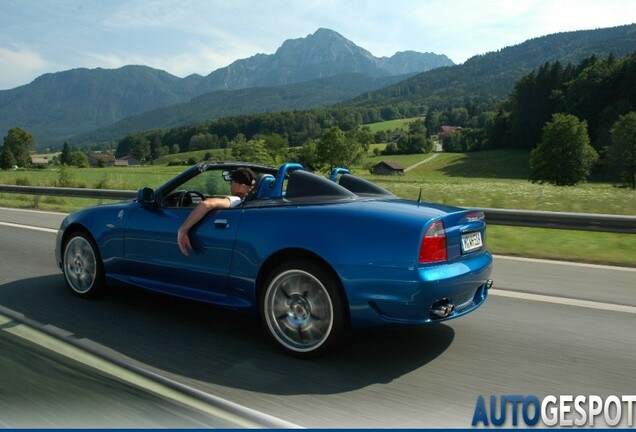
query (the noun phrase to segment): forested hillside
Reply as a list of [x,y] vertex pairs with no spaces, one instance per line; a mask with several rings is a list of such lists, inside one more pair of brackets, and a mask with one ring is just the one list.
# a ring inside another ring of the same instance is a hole
[[237,116],[243,114],[253,114],[291,110],[300,110],[316,107],[330,106],[353,97],[365,91],[381,88],[404,79],[404,76],[395,76],[375,78],[362,74],[344,74],[301,83],[272,87],[259,87],[240,90],[216,91],[195,98],[188,102],[154,110],[126,118],[108,127],[77,136],[71,141],[78,146],[87,143],[115,140],[131,132],[175,127],[183,125],[209,122],[225,116]]
[[12,127],[19,126],[34,133],[39,143],[48,142],[52,139],[67,139],[79,130],[90,130],[109,124],[116,118],[124,118],[148,110],[181,102],[193,94],[190,80],[183,80],[162,71],[143,66],[128,66],[116,70],[96,69],[80,69],[43,75],[28,85],[11,90],[0,91],[0,130],[7,130]]
[[592,55],[603,58],[611,54],[617,57],[629,54],[636,49],[636,24],[612,28],[560,33],[532,39],[521,44],[504,48],[499,51],[473,57],[460,65],[441,68],[426,72],[389,87],[362,95],[346,104],[352,106],[373,106],[409,103],[422,105],[433,108],[482,104],[488,104],[506,98],[512,90],[516,80],[545,63],[558,61],[564,65],[570,63],[575,64]]
[[518,79],[509,96],[490,111],[475,109],[470,112],[464,107],[429,111],[426,122],[429,131],[435,131],[443,124],[451,124],[465,128],[457,135],[455,143],[448,145],[458,151],[470,151],[497,148],[517,148],[532,149],[541,141],[542,129],[555,113],[571,114],[587,122],[591,143],[601,154],[605,147],[610,145],[609,131],[620,115],[636,110],[636,52],[619,58],[610,55],[606,58],[590,57],[577,64],[563,64],[559,61],[544,64]]
[[[507,148],[531,149],[535,155],[535,149],[553,149],[570,144],[572,135],[576,131],[581,149],[585,148],[585,154],[598,176],[615,181],[623,181],[636,187],[636,52],[619,58],[610,55],[603,59],[592,56],[575,65],[571,64],[564,65],[560,62],[546,63],[519,79],[507,99],[494,110],[485,111],[478,109],[469,110],[464,107],[429,111],[425,123],[429,131],[436,131],[444,124],[452,124],[462,128],[444,136],[443,145],[445,151],[460,152]],[[572,161],[572,152],[564,149],[551,159],[561,166]],[[553,136],[552,143],[545,143],[548,129]],[[554,140],[557,128],[563,134]]]

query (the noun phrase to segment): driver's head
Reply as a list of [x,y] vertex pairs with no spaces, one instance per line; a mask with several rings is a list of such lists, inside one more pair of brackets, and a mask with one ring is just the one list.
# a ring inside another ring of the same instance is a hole
[[237,169],[231,173],[231,177],[232,181],[243,185],[252,186],[255,184],[256,175],[250,168],[242,167]]
[[232,181],[231,186],[231,194],[241,197],[246,197],[251,191],[255,184],[256,174],[249,168],[243,167],[237,169],[231,173],[231,177]]

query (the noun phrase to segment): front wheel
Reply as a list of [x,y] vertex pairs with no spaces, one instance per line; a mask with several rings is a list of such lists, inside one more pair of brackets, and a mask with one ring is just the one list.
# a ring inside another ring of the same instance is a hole
[[94,241],[88,234],[79,231],[72,234],[66,242],[63,254],[63,271],[67,284],[74,294],[78,296],[87,298],[94,297],[101,293],[104,288],[104,272],[99,251]]
[[265,290],[260,302],[261,312],[267,331],[283,350],[297,357],[315,357],[321,355],[335,347],[343,337],[346,324],[346,315],[344,301],[340,293],[338,281],[332,274],[316,263],[299,261],[285,263],[275,268],[265,282]]

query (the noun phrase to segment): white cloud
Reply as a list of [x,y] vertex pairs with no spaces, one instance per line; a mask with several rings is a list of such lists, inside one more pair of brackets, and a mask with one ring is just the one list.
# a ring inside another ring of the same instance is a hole
[[178,77],[184,77],[194,73],[205,76],[214,70],[224,67],[236,60],[230,53],[224,56],[212,50],[208,50],[202,48],[197,52],[191,51],[169,55],[156,56],[125,54],[93,54],[87,55],[88,63],[88,68],[100,67],[108,69],[115,69],[127,65],[142,65],[165,71]]
[[550,33],[565,31],[584,30],[617,26],[636,22],[636,4],[633,0],[609,1],[581,0],[562,0],[558,2],[549,2],[544,9],[541,19],[543,23],[541,30]]
[[25,48],[17,48],[13,47],[5,48],[0,47],[0,65],[2,65],[2,72],[0,75],[0,89],[8,89],[25,84],[37,76],[51,71],[51,65],[37,53]]
[[194,11],[184,7],[188,2],[186,1],[173,0],[167,1],[151,1],[121,2],[115,7],[110,9],[100,21],[99,24],[102,28],[108,29],[123,30],[157,28],[170,28],[181,27],[185,30],[188,20],[194,16]]

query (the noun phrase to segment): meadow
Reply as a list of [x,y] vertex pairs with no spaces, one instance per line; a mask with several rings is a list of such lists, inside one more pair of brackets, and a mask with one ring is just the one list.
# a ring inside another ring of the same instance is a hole
[[365,126],[369,127],[372,133],[380,131],[385,131],[390,130],[401,129],[406,131],[408,128],[408,124],[416,120],[420,119],[418,116],[413,118],[399,119],[367,124]]
[[[525,151],[505,150],[496,150],[464,154],[441,154],[436,158],[407,172],[402,176],[373,176],[363,170],[355,170],[357,174],[363,175],[400,196],[413,199],[417,198],[421,188],[423,200],[467,207],[500,208],[550,211],[636,215],[636,191],[606,183],[585,183],[572,187],[561,187],[545,184],[533,184],[527,180],[529,172],[528,165],[529,153]],[[387,159],[403,164],[403,160],[393,156]]]

